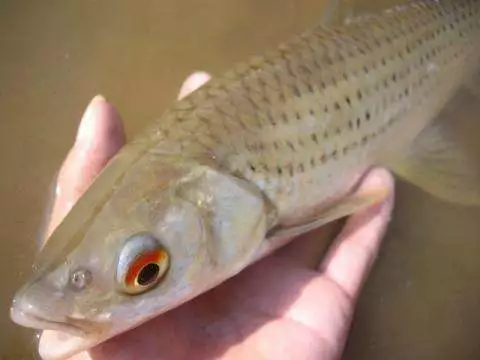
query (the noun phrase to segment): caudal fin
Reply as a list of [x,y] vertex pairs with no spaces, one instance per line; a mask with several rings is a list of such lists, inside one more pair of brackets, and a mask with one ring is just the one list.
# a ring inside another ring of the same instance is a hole
[[433,123],[421,132],[405,155],[391,166],[392,171],[431,194],[447,201],[464,205],[480,206],[480,144],[478,140],[480,132],[480,100],[469,87],[464,87],[456,95]]

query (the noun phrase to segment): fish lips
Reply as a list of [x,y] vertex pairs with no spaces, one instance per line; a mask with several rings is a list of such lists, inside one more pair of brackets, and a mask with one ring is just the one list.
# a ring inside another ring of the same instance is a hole
[[89,335],[102,333],[106,331],[110,326],[108,321],[97,321],[88,319],[83,316],[62,313],[61,308],[54,312],[50,312],[48,317],[43,310],[35,306],[33,302],[22,296],[24,294],[20,293],[14,299],[10,311],[10,316],[13,321],[19,325],[40,330],[55,330],[65,332],[75,336],[79,336],[83,337]]

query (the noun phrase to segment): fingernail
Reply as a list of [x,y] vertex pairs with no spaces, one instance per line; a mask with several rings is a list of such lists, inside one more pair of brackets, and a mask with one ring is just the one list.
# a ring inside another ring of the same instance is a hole
[[91,100],[84,113],[80,122],[77,132],[76,140],[75,141],[75,145],[80,145],[88,144],[91,138],[93,138],[95,129],[95,120],[96,106],[98,102],[106,102],[106,99],[101,95],[97,95]]
[[189,76],[185,81],[182,86],[179,93],[179,99],[181,99],[202,86],[210,80],[211,78],[210,74],[206,72],[201,71],[197,71]]

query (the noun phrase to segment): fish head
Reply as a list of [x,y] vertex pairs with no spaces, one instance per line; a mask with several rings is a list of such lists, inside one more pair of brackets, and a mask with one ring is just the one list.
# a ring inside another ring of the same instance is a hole
[[12,319],[23,326],[60,331],[88,340],[78,350],[92,345],[132,328],[189,300],[237,273],[251,262],[266,232],[266,214],[263,197],[258,190],[245,181],[193,160],[147,152],[136,158],[127,153],[119,154],[95,181],[54,232],[40,253],[31,279],[15,296],[11,310]]

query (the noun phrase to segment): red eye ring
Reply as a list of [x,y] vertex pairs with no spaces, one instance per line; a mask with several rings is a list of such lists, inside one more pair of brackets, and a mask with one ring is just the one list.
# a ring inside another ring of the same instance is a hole
[[[145,287],[151,285],[157,281],[163,274],[161,270],[165,267],[165,263],[168,259],[168,255],[164,249],[156,249],[140,255],[133,261],[125,277],[125,282],[128,287]],[[142,275],[148,274],[148,277],[142,276]]]

